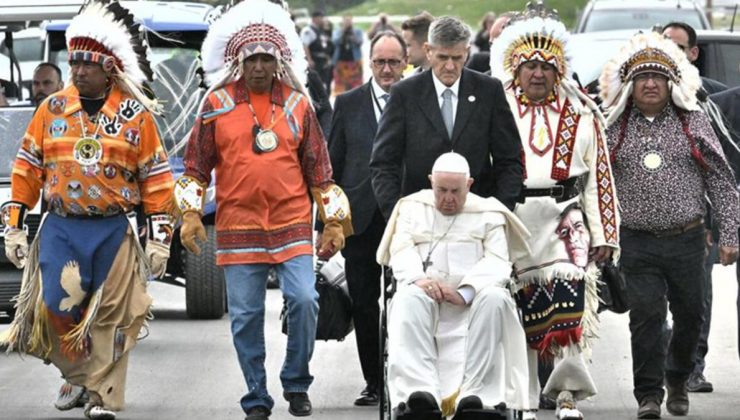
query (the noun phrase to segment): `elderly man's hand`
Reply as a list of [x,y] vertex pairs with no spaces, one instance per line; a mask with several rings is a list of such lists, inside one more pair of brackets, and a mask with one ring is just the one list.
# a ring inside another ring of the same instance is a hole
[[598,264],[608,262],[611,258],[613,251],[612,247],[604,246],[598,246],[591,249],[589,253],[591,260]]
[[417,287],[421,288],[428,296],[438,303],[444,302],[444,294],[441,288],[441,284],[435,280],[429,279],[427,278],[418,280],[414,283]]
[[738,247],[728,246],[720,246],[719,255],[720,263],[724,266],[730,265],[734,263],[738,258]]
[[465,300],[455,287],[450,286],[445,284],[441,284],[442,289],[444,297],[444,301],[445,301],[454,305],[461,306],[465,306],[466,304]]
[[466,305],[466,303],[462,296],[458,293],[457,289],[449,285],[448,285],[429,278],[416,281],[414,284],[422,289],[427,295],[438,303],[448,302],[454,305],[460,305],[458,306]]

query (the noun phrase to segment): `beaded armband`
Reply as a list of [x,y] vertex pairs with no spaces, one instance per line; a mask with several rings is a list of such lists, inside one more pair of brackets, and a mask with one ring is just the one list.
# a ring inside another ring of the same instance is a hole
[[187,176],[183,176],[176,181],[174,189],[174,194],[177,207],[182,215],[183,214],[189,211],[194,211],[202,214],[204,203],[205,202],[206,186],[194,178]]
[[335,184],[332,184],[323,190],[317,187],[311,188],[312,195],[317,205],[321,219],[325,224],[329,222],[338,222],[342,225],[345,236],[350,236],[353,232],[351,221],[351,214],[349,202],[347,197],[343,190]]
[[28,207],[25,204],[13,201],[10,201],[5,203],[0,207],[1,221],[3,227],[15,229],[23,229],[25,219]]

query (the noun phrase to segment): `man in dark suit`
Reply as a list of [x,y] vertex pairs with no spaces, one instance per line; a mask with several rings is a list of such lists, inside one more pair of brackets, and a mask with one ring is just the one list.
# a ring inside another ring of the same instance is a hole
[[[698,44],[696,30],[685,22],[670,22],[663,27],[662,34],[674,41],[680,49],[684,52],[691,63],[696,66],[699,61],[700,51]],[[716,80],[707,77],[701,76],[703,89],[709,94],[713,94],[718,93],[727,89],[726,85]]]
[[[710,96],[710,98],[718,107],[721,110],[727,121],[727,127],[732,136],[733,145],[722,143],[725,154],[735,174],[736,183],[740,183],[740,153],[736,149],[740,142],[740,87],[735,87],[728,90]],[[740,290],[739,288],[737,301],[738,325],[738,351],[740,356]],[[736,277],[740,283],[740,264],[737,265]]]
[[428,175],[436,158],[445,152],[454,151],[468,159],[472,176],[475,180],[471,192],[484,197],[494,196],[512,210],[522,188],[521,145],[517,129],[500,81],[463,67],[469,53],[470,32],[465,24],[456,18],[442,17],[432,23],[425,48],[432,69],[396,84],[391,90],[391,98],[381,119],[373,148],[370,164],[373,189],[383,215],[388,219],[395,204],[401,197],[429,187]]
[[375,255],[385,228],[385,222],[374,196],[371,184],[369,164],[373,141],[378,127],[378,121],[388,100],[388,95],[392,85],[399,81],[406,65],[407,49],[402,37],[391,31],[377,33],[371,42],[370,51],[370,61],[373,78],[363,85],[337,97],[328,144],[335,180],[346,192],[352,210],[354,235],[348,238],[342,253],[345,259],[345,271],[349,290],[353,303],[353,317],[358,351],[366,386],[354,403],[361,406],[378,404],[378,394],[381,390],[379,343],[379,306],[381,267],[376,261]]

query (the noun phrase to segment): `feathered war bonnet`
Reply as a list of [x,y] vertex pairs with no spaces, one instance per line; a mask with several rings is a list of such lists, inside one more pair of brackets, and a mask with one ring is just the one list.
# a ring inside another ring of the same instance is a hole
[[302,44],[290,15],[283,6],[266,0],[245,0],[227,10],[212,23],[202,46],[201,54],[204,82],[210,92],[242,77],[242,63],[248,57],[254,54],[269,54],[276,58],[278,65],[276,77],[294,89],[306,95],[305,87],[308,65]]
[[513,16],[498,38],[494,40],[491,46],[490,63],[492,75],[502,81],[505,86],[514,81],[519,66],[526,62],[537,61],[550,64],[556,68],[560,80],[570,77],[571,72],[568,47],[569,33],[560,19],[556,10],[548,10],[542,2],[533,3],[528,2],[524,11]]
[[603,101],[603,106],[607,113],[607,124],[611,124],[623,111],[632,94],[634,77],[643,73],[659,73],[665,75],[668,79],[668,84],[673,104],[688,111],[699,110],[696,93],[702,84],[698,70],[690,63],[682,50],[671,40],[655,32],[637,34],[631,38],[605,66],[599,78],[600,96]]
[[116,1],[102,0],[92,0],[83,5],[79,14],[72,19],[66,31],[66,36],[69,60],[94,62],[100,64],[106,72],[111,72],[111,83],[116,83],[120,89],[134,97],[151,112],[159,113],[161,109],[147,83],[152,80],[153,74],[147,55],[147,47],[139,24],[134,21],[133,15]]

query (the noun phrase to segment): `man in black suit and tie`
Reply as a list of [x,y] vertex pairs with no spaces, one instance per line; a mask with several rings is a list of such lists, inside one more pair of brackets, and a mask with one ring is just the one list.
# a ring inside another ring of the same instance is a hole
[[519,134],[499,80],[464,68],[469,52],[470,31],[464,23],[454,17],[442,17],[432,22],[425,48],[431,66],[429,70],[399,83],[391,89],[391,98],[380,121],[370,162],[373,189],[382,213],[387,219],[399,198],[431,186],[427,177],[431,170],[435,159],[443,153],[455,150],[469,161],[471,176],[476,180],[470,191],[484,197],[494,196],[512,210],[522,189],[523,175]]
[[[737,151],[737,146],[740,145],[740,87],[735,87],[725,91],[711,95],[710,98],[719,108],[726,119],[727,127],[732,135],[731,139],[734,145],[722,143],[723,149],[730,164],[735,173],[736,183],[740,184],[740,152]],[[737,300],[738,332],[738,352],[740,356],[740,289],[739,287]],[[740,285],[740,264],[737,264],[736,273],[737,279]]]
[[375,255],[385,228],[385,219],[381,213],[372,190],[369,165],[371,151],[379,120],[388,100],[391,86],[400,80],[406,65],[407,49],[402,37],[390,30],[376,34],[371,42],[370,51],[370,61],[373,78],[363,85],[337,97],[328,144],[335,180],[346,192],[352,210],[354,235],[347,238],[342,254],[345,259],[345,271],[349,290],[353,303],[353,317],[359,356],[366,386],[354,403],[361,406],[378,405],[378,394],[381,390],[379,343],[379,300],[381,284],[381,267],[376,261]]

